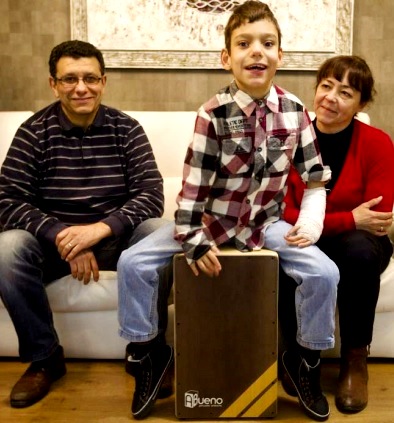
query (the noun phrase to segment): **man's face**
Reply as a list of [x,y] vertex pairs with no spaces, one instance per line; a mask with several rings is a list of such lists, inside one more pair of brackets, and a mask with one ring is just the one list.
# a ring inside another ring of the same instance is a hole
[[[71,57],[62,57],[58,62],[56,67],[57,71],[56,75],[56,79],[49,77],[50,85],[56,97],[60,100],[63,110],[68,118],[75,125],[87,128],[93,121],[101,102],[102,96],[104,92],[106,83],[106,77],[101,75],[99,61],[94,57],[84,57],[75,59]],[[75,77],[80,78],[74,86],[68,86],[58,79],[63,79],[67,77]],[[96,84],[85,83],[82,79],[89,76],[98,77],[102,79]]]
[[225,69],[232,71],[238,88],[250,95],[253,98],[263,98],[269,91],[277,69],[281,65],[282,57],[282,51],[279,45],[278,32],[276,27],[271,21],[265,20],[260,20],[252,23],[246,23],[234,30],[231,39],[231,53],[226,50],[222,51],[222,63]]

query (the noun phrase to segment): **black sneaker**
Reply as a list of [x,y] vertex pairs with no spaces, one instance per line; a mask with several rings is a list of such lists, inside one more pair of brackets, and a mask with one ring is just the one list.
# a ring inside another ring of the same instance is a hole
[[291,381],[299,399],[300,404],[308,416],[317,421],[323,421],[328,419],[330,413],[330,409],[327,400],[323,394],[320,385],[320,359],[314,367],[309,366],[305,359],[298,355],[292,355],[287,351],[285,351],[282,356],[282,361],[284,369]]
[[[169,368],[164,377],[156,398],[159,399],[164,399],[169,397],[174,394],[174,364],[173,361]],[[133,363],[135,362],[132,354],[126,351],[125,364],[125,371],[132,376],[135,377],[135,374],[133,374],[133,370],[135,367]]]
[[281,383],[284,390],[287,395],[294,397],[298,397],[297,390],[296,390],[292,381],[290,377],[286,371],[284,369],[281,375]]
[[127,361],[129,371],[127,371],[135,377],[135,390],[131,408],[132,414],[135,419],[143,419],[149,415],[152,409],[165,376],[173,361],[173,348],[168,345],[159,345],[152,350],[141,359],[135,360],[131,354]]

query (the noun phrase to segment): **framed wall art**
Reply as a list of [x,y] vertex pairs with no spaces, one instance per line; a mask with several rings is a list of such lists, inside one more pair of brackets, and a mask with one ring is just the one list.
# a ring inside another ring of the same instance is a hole
[[[224,28],[233,8],[246,0],[70,0],[72,38],[91,42],[103,52],[108,68],[173,68],[196,69],[221,69],[220,52],[224,44]],[[284,61],[282,69],[305,70],[314,70],[327,58],[337,54],[351,54],[352,48],[353,18],[354,0],[266,0],[277,19],[283,35],[282,46],[284,53]]]

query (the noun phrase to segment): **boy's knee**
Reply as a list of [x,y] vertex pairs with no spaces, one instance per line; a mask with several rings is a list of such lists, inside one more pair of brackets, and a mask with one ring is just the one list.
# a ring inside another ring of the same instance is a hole
[[336,292],[337,286],[339,282],[340,277],[339,270],[335,263],[334,262],[330,260],[330,261],[326,262],[324,266],[322,266],[321,271],[321,277],[325,280],[327,288],[332,290]]

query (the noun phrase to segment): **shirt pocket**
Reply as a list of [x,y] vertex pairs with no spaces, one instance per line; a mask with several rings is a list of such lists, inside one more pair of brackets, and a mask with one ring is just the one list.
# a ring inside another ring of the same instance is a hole
[[239,138],[224,139],[222,142],[222,147],[220,167],[222,172],[229,175],[237,174],[241,174],[247,172],[250,168],[251,163],[252,139],[251,137],[237,137]]
[[279,134],[271,135],[267,137],[267,169],[270,173],[274,173],[281,172],[288,170],[292,161],[294,149],[296,144],[297,137],[297,133],[283,133]]

